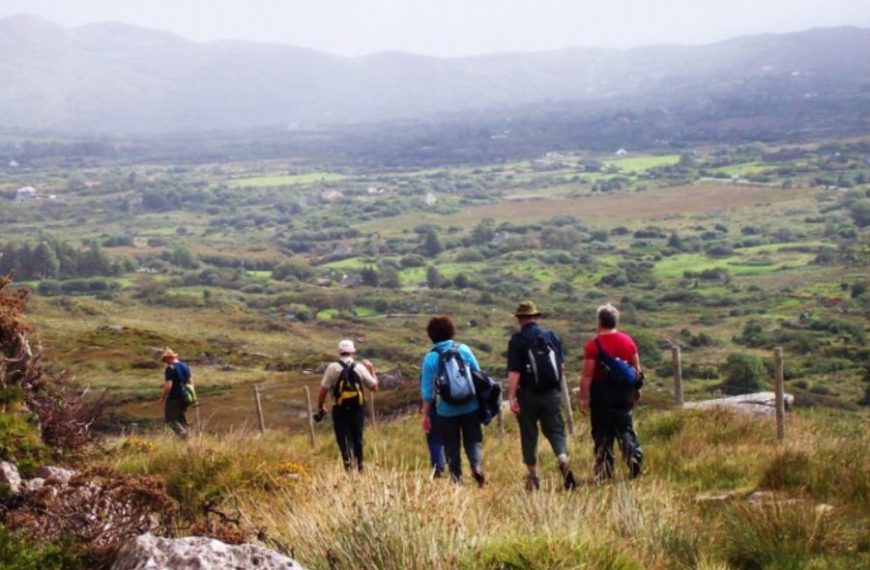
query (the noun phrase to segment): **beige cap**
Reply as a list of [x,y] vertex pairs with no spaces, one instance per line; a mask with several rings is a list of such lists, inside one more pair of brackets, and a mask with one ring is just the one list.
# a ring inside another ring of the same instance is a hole
[[534,302],[530,301],[524,301],[520,303],[515,312],[515,317],[532,317],[541,315],[541,313],[538,309]]

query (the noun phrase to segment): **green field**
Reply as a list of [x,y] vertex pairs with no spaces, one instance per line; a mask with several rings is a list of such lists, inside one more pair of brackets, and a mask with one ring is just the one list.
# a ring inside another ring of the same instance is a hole
[[757,174],[775,168],[771,165],[759,162],[751,162],[747,163],[737,164],[715,168],[714,171],[720,172],[732,175],[736,175],[743,176],[751,174]]
[[714,258],[704,254],[684,254],[676,255],[656,263],[656,272],[657,276],[674,278],[681,277],[686,271],[697,272],[717,268],[727,269],[732,275],[751,275],[774,272],[787,268],[803,267],[807,265],[815,258],[815,254],[792,252],[776,252],[768,247],[761,247],[735,251],[735,255],[722,258]]
[[676,154],[668,155],[649,155],[629,156],[608,160],[603,163],[607,166],[614,166],[626,172],[637,172],[659,167],[676,165],[680,161],[680,156]]
[[310,173],[291,175],[282,175],[260,176],[245,178],[233,179],[229,182],[234,186],[241,187],[267,187],[301,185],[328,182],[335,182],[344,180],[348,177],[342,174],[323,172],[312,172]]

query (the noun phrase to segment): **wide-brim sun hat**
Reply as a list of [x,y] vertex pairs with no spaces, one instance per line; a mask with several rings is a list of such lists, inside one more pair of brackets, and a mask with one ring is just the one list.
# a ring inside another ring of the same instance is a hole
[[338,345],[338,349],[339,353],[346,354],[352,354],[356,352],[355,346],[353,340],[345,339],[340,341]]
[[161,356],[161,360],[164,360],[177,358],[177,353],[170,348],[166,347]]
[[541,313],[534,302],[530,301],[522,301],[518,306],[513,316],[520,317],[531,317],[540,316]]

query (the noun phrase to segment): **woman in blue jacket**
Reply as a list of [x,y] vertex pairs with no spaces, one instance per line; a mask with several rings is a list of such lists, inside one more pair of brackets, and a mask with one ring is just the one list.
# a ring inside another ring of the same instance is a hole
[[[443,315],[430,318],[426,332],[434,344],[432,348],[425,356],[422,363],[421,393],[423,404],[423,429],[428,435],[434,428],[440,434],[444,444],[451,480],[461,484],[462,472],[460,440],[471,466],[472,475],[479,486],[483,486],[485,479],[482,468],[482,457],[483,435],[478,413],[479,405],[475,395],[469,371],[480,369],[477,359],[467,345],[454,343],[455,325],[450,317]],[[429,412],[434,405],[437,413],[434,427]],[[472,395],[469,399],[466,389],[470,389]],[[450,384],[450,389],[443,388],[443,384]]]

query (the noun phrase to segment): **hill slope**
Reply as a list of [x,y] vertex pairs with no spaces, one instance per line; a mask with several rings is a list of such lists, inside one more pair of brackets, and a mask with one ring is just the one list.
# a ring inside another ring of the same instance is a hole
[[706,46],[662,46],[624,50],[573,48],[554,52],[506,54],[446,59],[391,52],[356,58],[339,57],[296,47],[236,42],[193,43],[168,33],[115,24],[90,25],[68,29],[34,17],[18,16],[0,20],[0,100],[0,129],[45,129],[92,132],[107,131],[148,132],[226,129],[403,118],[558,101],[630,101],[663,106],[687,102],[702,106],[723,97],[748,97],[763,107],[781,99],[827,96],[850,97],[866,91],[870,76],[870,30],[851,28],[820,29],[797,33],[744,37]]

